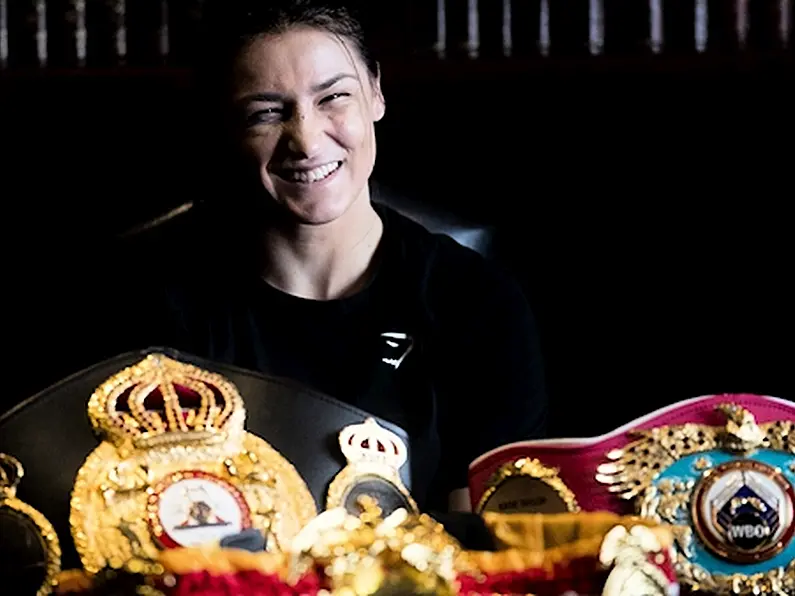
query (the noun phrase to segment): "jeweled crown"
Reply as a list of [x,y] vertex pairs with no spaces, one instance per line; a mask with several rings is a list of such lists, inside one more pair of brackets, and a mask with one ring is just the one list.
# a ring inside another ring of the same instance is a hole
[[121,371],[108,379],[96,389],[89,401],[88,412],[93,428],[116,445],[131,441],[137,448],[196,440],[223,439],[243,431],[245,419],[243,400],[235,386],[222,376],[159,354],[151,354],[140,362]]
[[349,463],[368,463],[387,464],[390,468],[399,469],[407,460],[407,450],[405,444],[397,435],[378,424],[373,418],[368,418],[363,423],[346,427],[339,435],[340,446],[342,451]]

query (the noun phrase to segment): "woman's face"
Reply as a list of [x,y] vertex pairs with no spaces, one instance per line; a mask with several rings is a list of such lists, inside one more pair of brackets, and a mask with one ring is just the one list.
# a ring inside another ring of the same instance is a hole
[[241,55],[237,64],[235,102],[243,117],[245,151],[256,164],[262,184],[276,202],[303,224],[322,224],[337,220],[357,200],[368,200],[367,182],[373,169],[376,151],[374,124],[384,116],[384,104],[379,82],[373,80],[355,49],[345,41],[325,32],[307,28],[297,28],[281,34],[267,36],[252,42]]

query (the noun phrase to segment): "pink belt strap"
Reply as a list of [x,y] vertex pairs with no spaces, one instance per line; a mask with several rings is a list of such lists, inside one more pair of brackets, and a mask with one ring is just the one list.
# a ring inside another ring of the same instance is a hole
[[795,420],[795,404],[782,399],[748,394],[724,394],[699,397],[679,402],[637,419],[607,434],[598,437],[578,439],[556,439],[520,442],[506,445],[486,453],[474,460],[469,467],[469,489],[472,506],[475,511],[494,474],[504,465],[520,459],[537,459],[544,465],[558,470],[560,480],[574,495],[581,511],[607,511],[625,515],[634,513],[631,503],[610,492],[607,486],[597,481],[597,469],[607,461],[607,454],[613,450],[622,448],[632,441],[631,431],[646,430],[667,426],[690,423],[720,426],[725,425],[725,418],[716,408],[723,403],[734,403],[750,411],[759,423],[782,420]]

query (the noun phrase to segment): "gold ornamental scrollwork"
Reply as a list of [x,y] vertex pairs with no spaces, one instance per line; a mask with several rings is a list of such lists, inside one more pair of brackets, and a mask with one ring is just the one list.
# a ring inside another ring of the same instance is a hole
[[[752,413],[736,404],[726,403],[717,408],[725,417],[725,426],[690,424],[661,427],[633,432],[633,441],[623,448],[607,453],[608,462],[599,466],[597,480],[623,499],[634,502],[638,515],[670,526],[675,538],[675,564],[681,581],[696,590],[722,595],[774,594],[780,596],[795,594],[795,560],[787,558],[786,552],[792,552],[795,529],[795,487],[785,474],[794,472],[789,468],[795,449],[795,421],[786,419],[758,425]],[[771,562],[774,568],[752,573],[744,571],[744,565]],[[704,560],[711,560],[712,572],[705,568]],[[717,572],[727,566],[734,570],[730,573]],[[787,559],[779,564],[775,557]],[[716,566],[716,559],[725,562]]]
[[89,420],[103,442],[83,461],[72,492],[70,520],[74,541],[85,570],[92,574],[106,567],[121,567],[132,559],[153,560],[162,549],[217,543],[227,537],[251,528],[264,533],[267,551],[283,552],[304,524],[316,515],[316,506],[308,488],[294,467],[265,440],[244,430],[245,412],[243,401],[235,386],[220,375],[159,355],[153,355],[111,377],[94,392],[88,403]]
[[293,542],[290,558],[290,575],[293,581],[313,569],[324,575],[329,583],[329,594],[342,596],[358,594],[429,594],[452,596],[456,593],[456,576],[467,564],[460,559],[462,552],[460,544],[444,530],[443,526],[425,514],[413,514],[404,509],[398,509],[386,516],[373,497],[361,494],[357,499],[358,514],[354,515],[342,507],[326,510],[308,524]]
[[629,529],[623,526],[616,526],[606,534],[601,546],[599,557],[600,562],[603,567],[610,570],[601,596],[669,596],[678,592],[676,578],[668,577],[660,565],[670,561],[663,547],[655,534],[647,527],[636,525]]
[[[504,512],[515,511],[552,513],[557,512],[579,512],[580,508],[574,493],[562,480],[557,469],[542,464],[538,459],[521,458],[502,465],[493,474],[487,483],[486,488],[476,506],[475,511],[479,515],[486,511]],[[518,479],[532,479],[540,484],[541,492],[548,494],[535,497],[525,494],[510,498],[508,502],[499,504],[496,508],[491,508],[490,503],[501,489],[505,488],[508,483]],[[543,499],[543,503],[535,503],[538,499]],[[550,508],[550,500],[553,501]]]
[[[61,551],[58,537],[53,527],[44,515],[30,505],[17,498],[16,490],[24,475],[24,469],[20,461],[11,455],[0,453],[0,512],[5,510],[6,514],[22,522],[24,531],[24,526],[33,527],[40,542],[40,546],[45,560],[40,562],[44,566],[43,580],[36,592],[36,596],[44,596],[50,594],[55,586],[56,579],[61,570]],[[25,540],[29,540],[32,536],[27,535]]]

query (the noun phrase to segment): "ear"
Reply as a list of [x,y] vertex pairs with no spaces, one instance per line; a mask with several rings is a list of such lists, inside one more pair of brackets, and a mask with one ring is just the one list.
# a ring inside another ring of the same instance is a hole
[[381,86],[381,76],[380,65],[379,63],[377,75],[372,78],[373,108],[373,121],[376,122],[380,121],[385,115],[385,101]]

